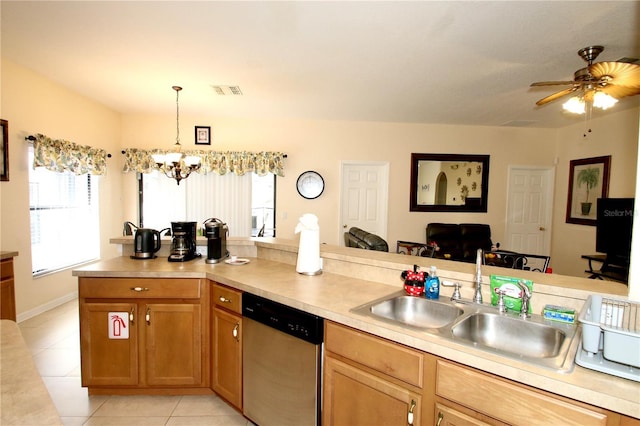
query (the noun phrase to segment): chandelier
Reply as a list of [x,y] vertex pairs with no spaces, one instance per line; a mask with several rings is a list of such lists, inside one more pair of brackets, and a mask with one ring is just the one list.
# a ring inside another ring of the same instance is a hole
[[188,156],[181,152],[181,148],[179,130],[179,93],[183,88],[175,85],[171,88],[176,91],[176,142],[174,146],[174,150],[165,154],[153,154],[152,157],[158,168],[163,171],[166,176],[176,180],[179,186],[181,180],[188,178],[191,173],[200,168],[200,158],[197,156]]

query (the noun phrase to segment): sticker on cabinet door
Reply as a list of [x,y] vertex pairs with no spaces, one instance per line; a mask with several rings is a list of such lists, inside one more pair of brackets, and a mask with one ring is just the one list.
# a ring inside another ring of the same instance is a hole
[[109,339],[129,339],[129,331],[128,327],[129,319],[129,312],[108,312],[108,333]]

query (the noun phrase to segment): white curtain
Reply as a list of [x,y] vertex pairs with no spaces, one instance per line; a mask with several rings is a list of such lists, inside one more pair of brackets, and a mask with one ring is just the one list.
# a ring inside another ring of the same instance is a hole
[[202,228],[202,224],[207,218],[215,217],[226,223],[229,228],[229,236],[251,236],[251,201],[252,185],[251,172],[241,176],[234,174],[220,175],[213,173],[205,175],[193,174],[177,186],[176,181],[158,172],[143,174],[144,189],[143,212],[145,227],[159,230],[170,226],[171,221],[193,221],[198,222],[198,229]]

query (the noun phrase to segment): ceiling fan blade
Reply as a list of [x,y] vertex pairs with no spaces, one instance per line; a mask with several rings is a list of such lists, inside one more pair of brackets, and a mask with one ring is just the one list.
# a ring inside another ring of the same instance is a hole
[[569,85],[576,84],[576,82],[574,81],[545,81],[541,82],[535,82],[530,85],[530,87],[544,86],[559,85]]
[[541,106],[562,97],[572,93],[576,91],[578,88],[577,86],[575,87],[569,88],[555,93],[544,98],[543,98],[536,102],[536,105]]
[[612,84],[609,84],[599,89],[599,90],[617,99],[620,99],[627,96],[632,96],[640,94],[640,87],[630,87],[620,86]]
[[599,62],[588,67],[591,75],[602,82],[618,86],[633,87],[640,87],[640,65],[622,62]]

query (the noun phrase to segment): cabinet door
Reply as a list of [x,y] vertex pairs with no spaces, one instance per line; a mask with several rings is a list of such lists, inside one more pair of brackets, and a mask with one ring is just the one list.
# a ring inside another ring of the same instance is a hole
[[324,374],[324,396],[323,425],[334,425],[366,426],[375,425],[395,425],[420,424],[421,396],[411,391],[389,382],[382,378],[330,357],[325,357]]
[[142,329],[144,334],[144,357],[146,378],[143,382],[149,385],[169,386],[188,385],[202,385],[202,329],[201,308],[200,304],[178,303],[156,304],[140,304],[144,318]]
[[[80,307],[81,368],[82,372],[82,386],[111,385],[137,385],[139,380],[138,371],[138,333],[136,327],[139,320],[144,318],[138,318],[137,305],[132,303],[82,303]],[[109,338],[110,321],[114,320],[113,315],[108,315],[114,312],[128,313],[129,321],[121,326],[128,328],[128,339]]]
[[450,407],[437,403],[436,404],[435,417],[434,424],[437,426],[489,426],[489,424],[473,418]]
[[215,308],[214,313],[213,336],[213,375],[212,379],[214,391],[237,408],[242,410],[242,317],[225,311],[219,308]]

